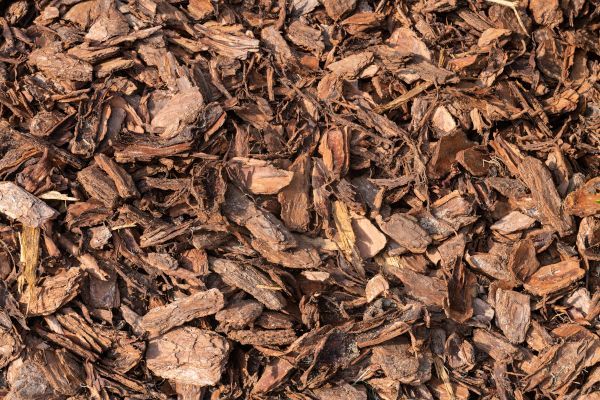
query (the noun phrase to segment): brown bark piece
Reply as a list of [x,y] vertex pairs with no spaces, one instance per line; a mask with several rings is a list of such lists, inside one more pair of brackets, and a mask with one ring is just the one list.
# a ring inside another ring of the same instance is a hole
[[534,219],[517,211],[512,211],[492,225],[489,229],[495,230],[504,235],[508,235],[512,233],[530,228],[535,222]]
[[38,228],[51,219],[56,217],[58,213],[44,202],[15,184],[11,182],[0,182],[0,211],[9,217],[17,220],[27,226]]
[[132,197],[139,197],[140,195],[131,176],[120,166],[110,158],[103,154],[95,154],[94,159],[98,165],[112,180],[120,197],[126,199]]
[[431,242],[431,238],[423,228],[417,223],[415,218],[406,214],[396,213],[391,216],[388,221],[382,221],[379,224],[384,233],[394,240],[396,243],[414,253],[423,253]]
[[338,399],[355,400],[367,400],[367,391],[365,387],[361,385],[353,386],[347,383],[341,385],[337,386],[328,387],[324,387],[313,390],[314,394],[316,395],[319,400],[333,399],[338,398]]
[[356,0],[324,0],[323,4],[327,13],[332,20],[337,20],[341,18],[345,14],[349,12],[355,8],[356,4]]
[[283,170],[275,167],[266,162],[260,160],[233,158],[234,165],[233,169],[244,187],[252,193],[269,195],[276,194],[291,183],[294,176],[293,172]]
[[476,329],[473,333],[473,343],[478,349],[487,354],[495,360],[500,361],[506,361],[512,359],[519,359],[519,349],[515,346],[509,343],[509,341],[499,334],[482,329]]
[[28,286],[21,298],[21,301],[27,309],[28,315],[36,316],[43,315],[50,315],[59,309],[78,295],[83,272],[78,268],[72,268],[67,270],[63,270],[57,274],[47,278],[38,286],[34,287]]
[[252,202],[240,191],[234,188],[229,188],[226,195],[226,201],[223,210],[225,214],[229,219],[238,224],[246,227],[257,239],[261,240],[277,249],[283,250],[296,244],[291,234],[279,220],[270,213],[259,208]]
[[561,201],[549,171],[541,161],[527,156],[518,166],[519,175],[529,188],[533,198],[539,209],[542,217],[542,224],[551,226],[562,236],[569,234],[573,228],[573,221],[571,217],[564,214],[561,207]]
[[416,273],[409,269],[404,268],[394,271],[394,273],[402,282],[406,288],[407,294],[420,300],[429,305],[435,305],[439,307],[443,307],[445,299],[447,298],[448,292],[446,283],[441,279]]
[[474,146],[460,151],[456,155],[456,161],[460,164],[471,174],[479,177],[488,175],[490,157],[486,146]]
[[511,343],[517,344],[522,343],[525,339],[529,326],[531,309],[529,296],[510,290],[506,290],[498,288],[496,292],[495,301],[496,323]]
[[379,365],[387,377],[398,381],[404,384],[417,385],[428,381],[431,377],[432,360],[429,352],[424,349],[420,349],[415,355],[409,341],[403,338],[396,339],[392,342],[378,346],[373,349],[373,362]]
[[449,171],[452,164],[455,160],[458,152],[471,147],[474,144],[468,140],[463,131],[458,130],[440,138],[440,139],[437,143],[430,161],[428,165],[428,174],[433,178],[440,178],[446,175]]
[[284,330],[244,330],[230,331],[227,335],[230,339],[238,342],[244,345],[273,346],[280,346],[292,344],[297,338],[297,337],[294,331],[290,329]]
[[231,348],[227,340],[213,332],[190,327],[180,327],[150,341],[146,353],[146,360],[148,368],[157,375],[178,383],[204,386],[213,385],[219,382]]
[[364,259],[370,258],[376,256],[385,247],[387,240],[384,234],[380,232],[372,222],[367,218],[358,215],[352,217],[351,225],[355,235],[356,243],[360,256]]
[[581,217],[591,216],[600,214],[600,177],[588,180],[583,186],[572,192],[565,198],[564,205],[565,214],[574,215]]
[[84,169],[77,174],[77,178],[90,197],[101,202],[108,208],[113,208],[117,205],[119,197],[116,186],[111,178],[106,174],[102,170],[99,166],[94,165]]
[[263,307],[261,303],[253,300],[244,300],[240,301],[226,306],[226,307],[215,314],[215,318],[219,323],[219,329],[223,331],[227,331],[230,329],[243,329],[255,321],[263,312]]
[[222,293],[217,289],[211,289],[204,292],[198,292],[160,307],[155,307],[142,317],[140,324],[141,328],[148,332],[150,338],[155,337],[185,323],[194,319],[214,314],[223,308],[224,302]]
[[530,276],[538,270],[539,266],[539,262],[536,255],[536,250],[533,241],[530,239],[525,239],[518,242],[512,249],[508,262],[508,268],[511,273],[521,281],[524,282],[528,280]]
[[476,282],[476,278],[464,265],[458,258],[454,265],[452,276],[448,282],[448,297],[444,303],[446,314],[451,318],[459,322],[463,322],[471,318],[473,314],[473,308],[472,304]]
[[231,286],[236,287],[246,292],[254,297],[268,308],[272,310],[281,310],[286,304],[284,297],[278,292],[279,288],[277,285],[254,267],[250,265],[236,263],[236,262],[223,259],[212,259],[210,263],[213,270],[220,275],[224,282]]
[[84,82],[88,82],[92,80],[93,68],[89,63],[73,58],[48,47],[35,50],[29,54],[29,63],[36,67],[50,78],[61,80]]
[[311,164],[309,156],[303,155],[294,161],[294,163],[290,166],[289,171],[293,173],[290,183],[279,192],[278,196],[278,200],[281,205],[281,219],[290,230],[303,232],[308,229],[310,222],[310,212],[309,214],[310,200],[309,193]]
[[536,295],[541,296],[547,295],[568,287],[572,283],[577,281],[585,275],[585,271],[579,267],[579,261],[572,260],[568,260],[553,264],[544,266],[538,269],[525,283],[525,288],[530,292]]

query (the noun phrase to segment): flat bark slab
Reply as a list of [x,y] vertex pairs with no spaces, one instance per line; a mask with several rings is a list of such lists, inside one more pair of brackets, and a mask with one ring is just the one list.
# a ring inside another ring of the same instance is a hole
[[231,348],[227,340],[221,336],[213,332],[190,327],[183,327],[175,329],[148,342],[146,353],[146,360],[148,368],[157,375],[163,378],[172,380],[178,383],[204,386],[216,384],[220,379]]
[[194,319],[214,314],[223,308],[224,304],[224,299],[222,293],[217,289],[211,289],[207,291],[195,293],[187,297],[175,301],[163,306],[154,308],[142,317],[140,324],[141,328],[147,332],[150,337],[154,337]]
[[223,259],[212,259],[211,266],[214,271],[220,275],[224,282],[231,286],[239,288],[243,290],[251,295],[268,308],[272,310],[281,310],[286,304],[284,297],[279,293],[276,284],[268,278],[254,267],[250,265],[244,265],[231,261]]
[[57,211],[38,198],[11,182],[0,182],[0,212],[28,226],[39,228],[47,221],[54,218],[58,215]]

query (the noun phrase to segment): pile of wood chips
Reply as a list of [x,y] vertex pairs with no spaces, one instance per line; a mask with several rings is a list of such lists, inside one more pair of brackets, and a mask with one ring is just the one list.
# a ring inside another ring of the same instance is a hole
[[205,399],[376,400],[425,399],[511,399],[600,400],[600,3],[596,0],[14,0],[0,3],[0,397],[11,400]]

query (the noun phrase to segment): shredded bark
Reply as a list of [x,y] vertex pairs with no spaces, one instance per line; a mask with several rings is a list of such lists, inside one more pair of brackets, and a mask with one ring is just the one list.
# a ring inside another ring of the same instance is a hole
[[577,400],[600,399],[600,17],[598,0],[417,0],[395,1],[357,0],[16,0],[0,3],[0,398],[15,400],[208,399],[375,400],[426,399]]

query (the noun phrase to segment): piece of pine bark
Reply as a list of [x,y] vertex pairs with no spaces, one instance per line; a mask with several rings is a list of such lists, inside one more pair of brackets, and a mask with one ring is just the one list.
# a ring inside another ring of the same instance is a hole
[[402,281],[406,289],[407,294],[422,301],[428,305],[435,305],[439,307],[443,307],[444,302],[448,295],[446,282],[436,277],[432,277],[417,273],[407,268],[401,268],[394,271],[393,274]]
[[532,218],[517,211],[512,211],[492,225],[490,229],[497,231],[504,235],[508,235],[512,233],[530,228],[535,222],[535,219]]
[[227,189],[226,200],[223,208],[224,214],[231,220],[237,224],[244,226],[258,239],[278,249],[283,250],[295,246],[296,242],[292,235],[280,220],[279,220],[272,214],[258,207],[240,191],[235,188],[231,187]]
[[55,218],[59,213],[44,202],[15,184],[11,182],[0,182],[0,212],[28,226],[35,228],[40,228],[49,220]]
[[561,201],[551,175],[546,166],[540,161],[531,157],[526,157],[519,163],[518,167],[519,175],[525,184],[529,187],[532,196],[540,211],[542,218],[542,224],[552,226],[558,232],[560,236],[564,236],[572,232],[573,228],[573,222],[572,218],[564,213],[561,206]]
[[538,296],[542,296],[550,294],[565,288],[582,278],[585,274],[585,270],[579,267],[579,261],[575,260],[567,260],[554,264],[548,265],[541,267],[533,274],[529,278],[525,283],[525,289]]
[[220,381],[231,347],[227,340],[214,332],[191,327],[180,327],[149,341],[146,353],[146,362],[149,369],[155,374],[163,378],[171,380],[179,384],[190,384],[204,386],[215,385]]
[[47,46],[46,48],[37,49],[29,54],[29,63],[37,68],[50,78],[61,80],[84,82],[88,82],[92,80],[93,72],[93,67],[89,63],[76,59]]
[[356,6],[357,0],[324,0],[323,4],[328,15],[335,21],[339,19],[349,12],[353,10]]
[[317,251],[309,246],[301,245],[294,249],[281,250],[272,247],[264,241],[255,239],[251,241],[252,247],[256,250],[267,260],[272,263],[281,265],[288,268],[296,268],[301,269],[312,268],[316,268],[321,264],[321,260]]
[[389,284],[383,275],[380,274],[376,275],[367,282],[365,289],[365,295],[367,302],[371,302],[380,295],[389,289]]
[[428,234],[417,222],[415,218],[407,214],[395,213],[386,221],[380,221],[379,225],[383,232],[395,241],[396,243],[414,253],[424,253],[432,240]]
[[246,264],[242,264],[232,261],[224,259],[210,259],[211,268],[214,272],[218,273],[226,284],[240,289],[251,295],[271,310],[279,310],[286,306],[285,298],[279,293],[279,287],[271,280],[253,266]]
[[518,242],[512,249],[508,261],[508,268],[516,278],[523,282],[528,280],[530,276],[534,274],[539,269],[539,262],[536,255],[536,251],[532,239],[525,239]]
[[112,180],[120,196],[125,199],[132,197],[139,197],[140,195],[131,176],[120,166],[110,158],[103,154],[97,154],[93,157],[97,164]]
[[245,328],[256,320],[263,312],[263,305],[257,301],[251,300],[242,300],[228,305],[224,308],[215,314],[215,318],[219,323],[218,329],[225,332],[231,329],[235,329],[239,330]]
[[448,297],[443,304],[447,315],[454,320],[461,323],[471,318],[473,314],[473,308],[472,304],[473,300],[476,282],[476,278],[474,274],[469,271],[460,259],[457,259],[454,265],[452,275],[448,283]]
[[175,301],[163,306],[153,308],[146,314],[142,318],[140,322],[141,328],[148,332],[149,337],[152,338],[162,334],[174,328],[194,319],[203,317],[214,314],[221,310],[224,305],[224,299],[222,293],[217,289],[212,289],[202,292],[198,292],[184,298]]
[[565,212],[569,215],[575,215],[580,217],[584,217],[596,215],[600,214],[600,177],[588,180],[583,186],[572,192],[565,198],[564,207]]
[[28,286],[22,295],[20,301],[27,310],[29,315],[34,316],[49,315],[55,312],[78,295],[82,278],[82,272],[80,268],[69,268],[71,269],[61,271],[56,275],[48,277],[40,284],[34,287]]
[[317,397],[318,400],[340,399],[349,400],[367,400],[367,392],[366,388],[362,385],[352,385],[348,383],[345,383],[340,385],[334,386],[326,386],[313,390],[313,392]]
[[119,194],[113,181],[98,165],[92,165],[78,172],[77,179],[91,198],[99,201],[109,208],[115,208],[119,200]]
[[487,354],[495,360],[502,361],[508,361],[512,359],[517,359],[521,358],[519,354],[519,348],[513,345],[501,335],[493,332],[478,328],[473,331],[473,343],[478,349]]
[[4,311],[0,311],[0,368],[5,368],[7,365],[18,357],[23,347],[23,343],[20,335],[12,323],[8,314]]
[[409,340],[405,338],[399,338],[385,344],[377,346],[373,349],[372,363],[378,364],[388,378],[397,380],[401,383],[411,385],[417,385],[428,381],[431,377],[431,372],[432,364],[431,353],[424,348],[419,349],[415,354]]
[[384,234],[380,232],[372,222],[368,218],[353,214],[351,223],[356,239],[356,247],[357,247],[361,257],[364,259],[370,258],[376,256],[384,248],[387,243],[387,240]]
[[282,346],[292,344],[297,338],[297,337],[293,329],[275,330],[259,330],[255,329],[253,330],[235,330],[227,333],[227,337],[244,345],[273,346]]
[[531,308],[529,296],[515,291],[498,288],[496,291],[495,300],[496,323],[511,343],[516,344],[522,343],[525,339],[529,328]]
[[309,211],[310,203],[309,192],[310,182],[311,161],[309,155],[300,155],[288,169],[294,174],[289,184],[280,191],[278,195],[278,200],[281,205],[281,219],[290,230],[295,231],[304,232],[308,229],[311,219]]
[[262,374],[251,391],[256,394],[267,393],[276,388],[283,383],[288,376],[294,369],[294,365],[292,364],[284,358],[273,358],[271,362],[266,366]]
[[231,160],[232,164],[232,170],[245,188],[252,193],[257,194],[270,195],[279,193],[284,188],[290,184],[294,176],[293,172],[288,171],[277,168],[265,161],[247,158],[242,158],[238,157]]

